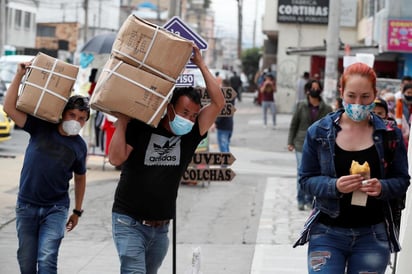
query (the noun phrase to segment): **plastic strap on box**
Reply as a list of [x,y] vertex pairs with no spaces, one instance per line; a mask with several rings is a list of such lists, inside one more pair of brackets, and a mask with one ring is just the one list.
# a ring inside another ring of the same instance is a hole
[[[171,82],[175,83],[176,81],[176,79],[154,68],[146,64],[130,55],[120,51],[116,49],[111,50],[113,51],[128,58],[132,60],[140,65],[139,68],[142,67],[144,67],[156,73],[161,76],[165,79]],[[147,52],[146,55],[148,54]]]
[[120,67],[120,65],[124,63],[125,62],[121,61],[112,69],[103,69],[103,72],[108,72],[107,76],[105,78],[98,87],[94,89],[97,90],[113,75],[114,75],[123,79],[159,97],[163,99],[162,102],[147,123],[149,124],[153,122],[163,105],[167,102],[168,102],[173,92],[174,86],[170,89],[167,95],[165,96],[155,91],[150,89],[143,85],[115,71]]
[[49,93],[61,99],[66,102],[69,100],[65,97],[55,92],[48,89],[47,88],[53,74],[69,79],[75,81],[76,79],[74,78],[60,73],[54,72],[58,62],[58,59],[55,59],[51,69],[50,70],[40,67],[32,65],[30,69],[36,69],[44,71],[49,73],[48,77],[44,86],[44,87],[38,85],[31,82],[25,82],[25,85],[27,85],[35,87],[41,90],[41,94],[39,99],[33,112],[36,115],[41,103],[45,93]]

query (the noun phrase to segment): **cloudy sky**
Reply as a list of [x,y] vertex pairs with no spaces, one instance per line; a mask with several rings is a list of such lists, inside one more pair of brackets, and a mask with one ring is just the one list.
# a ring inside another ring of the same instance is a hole
[[[265,0],[243,0],[243,31],[242,33],[243,47],[252,47],[253,40],[254,23],[256,19],[256,37],[255,42],[257,47],[263,45],[263,36],[261,32],[261,20],[263,13],[265,2]],[[216,30],[215,32],[218,37],[232,37],[237,39],[237,0],[212,0],[212,8],[215,12],[215,20]]]

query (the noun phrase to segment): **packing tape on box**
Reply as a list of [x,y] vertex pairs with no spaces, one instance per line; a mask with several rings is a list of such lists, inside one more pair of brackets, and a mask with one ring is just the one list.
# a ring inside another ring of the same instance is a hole
[[23,84],[35,87],[41,90],[41,94],[39,99],[33,112],[34,115],[36,115],[41,103],[45,93],[47,92],[48,93],[54,95],[54,96],[59,98],[66,102],[69,100],[65,97],[51,90],[47,89],[49,83],[53,74],[62,77],[75,81],[76,79],[72,77],[59,73],[54,71],[57,65],[59,59],[55,59],[51,69],[50,70],[40,67],[32,65],[29,67],[32,69],[37,69],[49,73],[48,77],[44,86],[44,87],[41,86],[31,82],[26,82]]
[[[137,63],[141,64],[140,65],[138,68],[144,67],[156,73],[161,76],[165,79],[171,82],[176,83],[176,79],[146,64],[144,62],[137,59],[130,55],[115,49],[111,50],[130,59]],[[144,61],[148,55],[149,51],[150,52],[150,48],[145,55]]]
[[160,29],[160,27],[156,25],[152,25],[155,27],[155,31],[147,50],[142,60],[141,61],[128,54],[127,54],[116,49],[112,49],[112,51],[128,58],[139,64],[138,68],[140,68],[144,67],[156,73],[166,79],[170,81],[175,83],[176,79],[146,64],[146,61],[153,47],[155,41]]
[[121,63],[122,64],[126,62],[120,61],[115,66],[115,67],[111,69],[107,69],[107,68],[103,69],[103,72],[108,72],[108,73],[103,81],[101,81],[100,85],[99,85],[95,87],[95,91],[92,95],[97,94],[97,92],[104,83],[113,75],[114,75],[123,79],[157,96],[161,98],[162,98],[162,102],[154,113],[151,117],[147,123],[149,124],[152,123],[165,103],[169,101],[171,97],[172,93],[173,95],[174,86],[170,89],[166,96],[156,92],[157,91],[152,90],[141,84],[115,71],[120,67]]

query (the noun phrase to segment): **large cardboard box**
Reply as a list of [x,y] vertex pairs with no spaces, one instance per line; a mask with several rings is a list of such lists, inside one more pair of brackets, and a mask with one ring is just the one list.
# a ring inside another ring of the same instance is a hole
[[91,100],[91,107],[109,114],[116,115],[117,112],[142,121],[156,128],[163,115],[169,99],[173,92],[174,87],[174,83],[162,78],[130,65],[116,58],[111,57],[107,62],[98,80],[93,94]]
[[120,29],[113,45],[112,54],[125,62],[171,81],[175,81],[184,69],[191,56],[193,47],[193,42],[168,31],[163,28],[139,18],[134,15],[130,15],[123,24]]
[[26,73],[19,95],[16,106],[19,110],[50,122],[57,123],[60,121],[61,115],[69,98],[79,70],[78,66],[73,65],[42,53],[38,53],[31,66]]

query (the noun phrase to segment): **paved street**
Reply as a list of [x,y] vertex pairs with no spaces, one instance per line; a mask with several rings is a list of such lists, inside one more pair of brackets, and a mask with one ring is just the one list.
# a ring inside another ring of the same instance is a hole
[[[201,274],[227,274],[306,273],[306,246],[293,249],[292,245],[300,231],[309,211],[297,211],[295,198],[296,176],[295,156],[286,149],[287,131],[291,115],[279,114],[276,129],[263,128],[260,107],[253,105],[251,96],[244,96],[244,100],[236,105],[235,126],[231,150],[236,159],[232,167],[236,174],[233,182],[211,182],[210,184],[184,185],[180,187],[177,203],[176,273],[182,274],[197,273],[191,271],[192,255],[195,248],[200,248]],[[110,215],[114,192],[119,173],[99,156],[90,156],[88,164],[88,182],[84,206],[85,212],[75,230],[67,234],[62,244],[59,259],[59,273],[68,274],[119,273],[119,263],[111,236],[111,219]],[[15,229],[14,210],[19,174],[23,157],[20,153],[16,157],[0,158],[3,176],[0,186],[0,257],[1,273],[13,274],[19,273],[16,258],[17,239]],[[170,233],[171,243],[168,254],[158,274],[173,274],[172,261],[172,233]],[[210,132],[210,150],[217,151],[215,132]],[[2,145],[0,151],[1,155],[11,155]],[[24,136],[21,131],[17,131],[20,137]]]

